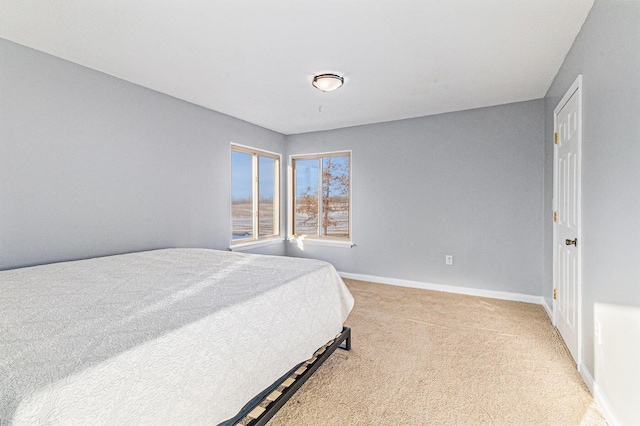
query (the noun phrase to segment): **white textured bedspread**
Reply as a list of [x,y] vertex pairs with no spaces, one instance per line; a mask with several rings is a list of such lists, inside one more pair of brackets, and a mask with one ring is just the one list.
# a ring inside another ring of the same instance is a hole
[[353,299],[332,265],[321,261],[196,249],[167,249],[25,268],[0,272],[0,424],[215,424],[234,416],[247,401],[298,363],[310,358],[314,351],[337,335],[353,305]]

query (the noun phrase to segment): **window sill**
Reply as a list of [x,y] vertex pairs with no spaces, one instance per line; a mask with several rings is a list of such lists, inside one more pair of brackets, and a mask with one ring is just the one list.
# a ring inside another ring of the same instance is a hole
[[288,240],[290,244],[296,244],[299,248],[303,250],[305,244],[332,247],[351,248],[356,245],[350,241],[339,240],[323,239],[314,238],[294,237],[289,237]]
[[266,246],[278,244],[282,243],[284,240],[284,238],[278,237],[273,238],[265,239],[241,243],[233,244],[226,250],[231,251],[242,251],[256,248]]

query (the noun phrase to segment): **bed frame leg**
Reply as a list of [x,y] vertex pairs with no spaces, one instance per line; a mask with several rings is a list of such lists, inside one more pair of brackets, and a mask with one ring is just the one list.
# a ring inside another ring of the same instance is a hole
[[345,340],[339,346],[339,348],[345,350],[350,351],[351,349],[351,329],[348,327],[344,327],[343,332],[346,336]]

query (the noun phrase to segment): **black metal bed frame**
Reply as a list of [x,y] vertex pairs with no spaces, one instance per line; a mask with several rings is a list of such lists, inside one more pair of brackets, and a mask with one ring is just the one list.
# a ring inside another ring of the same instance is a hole
[[268,388],[247,404],[236,417],[219,425],[264,426],[308,379],[329,357],[338,347],[347,351],[351,349],[351,329],[344,326],[342,332],[338,334],[334,340],[329,342],[315,352],[312,358],[299,364]]

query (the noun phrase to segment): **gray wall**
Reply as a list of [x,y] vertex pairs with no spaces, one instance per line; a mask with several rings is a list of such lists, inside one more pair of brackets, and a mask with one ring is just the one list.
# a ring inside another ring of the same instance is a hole
[[[353,233],[354,248],[325,247],[306,245],[303,251],[287,243],[287,255],[315,257],[331,261],[339,271],[431,283],[541,296],[543,274],[543,172],[544,100],[526,102],[440,115],[287,137],[289,155],[352,149]],[[454,254],[454,266],[445,266],[445,254]]]
[[545,268],[544,295],[547,303],[552,304],[552,233],[551,208],[553,168],[553,110],[579,73],[583,75],[582,237],[582,300],[583,362],[593,375],[594,363],[594,303],[601,303],[640,306],[640,1],[605,1],[597,0],[548,92],[545,98]]
[[[211,111],[7,41],[0,38],[0,269],[57,261],[147,249],[178,246],[225,248],[229,246],[230,230],[229,207],[230,141],[284,153],[284,136],[227,116]],[[266,249],[269,253],[285,254],[282,245]]]

